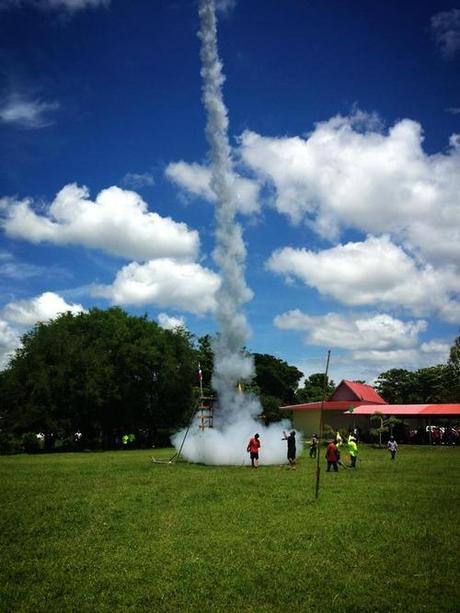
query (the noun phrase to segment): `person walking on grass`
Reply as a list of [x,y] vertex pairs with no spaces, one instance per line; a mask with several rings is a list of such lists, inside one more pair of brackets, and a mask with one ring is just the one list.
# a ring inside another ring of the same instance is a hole
[[327,462],[327,472],[330,472],[331,467],[333,467],[334,472],[338,472],[338,464],[337,466],[338,458],[338,451],[336,445],[332,439],[328,444],[326,451],[326,455],[325,455]]
[[388,451],[389,451],[391,455],[391,459],[394,460],[395,458],[396,453],[398,449],[398,445],[396,441],[393,436],[390,436],[390,438],[387,444]]
[[283,433],[284,436],[282,440],[287,440],[287,456],[291,469],[296,470],[296,444],[295,431],[291,431],[288,435],[284,430]]
[[354,436],[350,435],[348,439],[348,444],[347,444],[350,457],[350,468],[356,468],[356,463],[358,452],[358,448],[356,442],[356,440]]
[[311,441],[311,443],[309,453],[310,458],[316,458],[317,452],[318,443],[318,439],[317,434],[313,434]]
[[257,432],[249,441],[247,448],[247,452],[250,453],[251,464],[252,468],[258,468],[259,464],[259,449],[261,445],[260,440],[259,434]]

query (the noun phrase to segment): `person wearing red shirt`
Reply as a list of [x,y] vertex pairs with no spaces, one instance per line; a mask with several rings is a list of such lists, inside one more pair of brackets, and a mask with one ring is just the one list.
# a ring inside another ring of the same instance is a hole
[[327,468],[327,472],[330,472],[331,466],[332,466],[335,472],[338,472],[338,468],[337,464],[338,458],[338,450],[336,444],[332,441],[330,441],[327,447],[326,452]]
[[249,441],[246,451],[250,453],[251,465],[253,468],[257,468],[259,465],[259,449],[261,445],[259,435],[257,432]]

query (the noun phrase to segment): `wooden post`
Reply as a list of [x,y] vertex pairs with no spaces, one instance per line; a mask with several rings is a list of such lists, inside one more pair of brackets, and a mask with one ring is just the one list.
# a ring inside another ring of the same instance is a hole
[[317,458],[316,479],[315,496],[316,500],[319,496],[320,480],[320,463],[321,443],[323,435],[323,412],[326,393],[327,389],[328,379],[328,373],[331,350],[328,350],[325,374],[324,378],[323,391],[320,412],[320,423],[318,439]]

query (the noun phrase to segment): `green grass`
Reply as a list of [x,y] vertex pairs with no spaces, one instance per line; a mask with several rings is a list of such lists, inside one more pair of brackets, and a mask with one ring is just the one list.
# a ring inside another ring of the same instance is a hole
[[[0,611],[105,611],[114,610],[151,611],[345,611],[455,611],[460,609],[459,568],[460,448],[403,447],[393,463],[385,451],[362,447],[357,470],[341,470],[338,474],[322,472],[320,499],[314,500],[315,461],[302,457],[297,471],[263,466],[257,470],[241,467],[208,467],[188,464],[164,465],[150,463],[149,451],[0,457],[1,504],[0,521]],[[154,451],[156,456],[168,457],[170,450]]]

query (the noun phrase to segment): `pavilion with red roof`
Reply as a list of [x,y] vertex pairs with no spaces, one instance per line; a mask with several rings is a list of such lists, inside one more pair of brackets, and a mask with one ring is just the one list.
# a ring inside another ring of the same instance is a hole
[[369,385],[342,380],[328,401],[320,402],[305,403],[280,407],[283,411],[292,411],[294,427],[309,436],[319,432],[321,409],[323,409],[323,422],[335,429],[357,427],[365,433],[370,429],[370,417],[378,413],[388,416],[393,415],[414,427],[425,428],[441,418],[448,419],[453,422],[460,421],[460,404],[428,404],[406,405],[390,405]]

